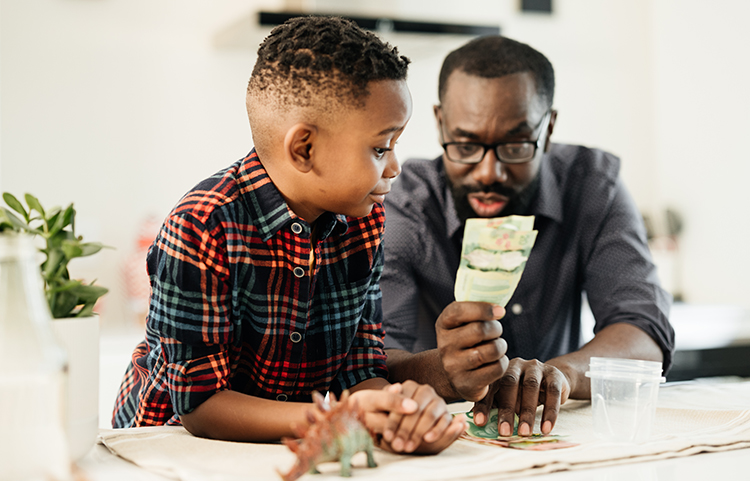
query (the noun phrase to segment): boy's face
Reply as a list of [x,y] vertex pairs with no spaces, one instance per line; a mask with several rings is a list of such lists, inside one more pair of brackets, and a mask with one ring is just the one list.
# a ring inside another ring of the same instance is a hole
[[308,197],[313,205],[308,206],[320,212],[328,211],[354,217],[361,217],[369,214],[375,203],[382,203],[386,194],[390,191],[391,181],[401,170],[393,149],[411,116],[412,108],[411,96],[405,81],[381,80],[368,83],[369,94],[363,108],[340,107],[343,111],[332,117],[337,119],[321,129],[321,134],[314,148],[318,175]]

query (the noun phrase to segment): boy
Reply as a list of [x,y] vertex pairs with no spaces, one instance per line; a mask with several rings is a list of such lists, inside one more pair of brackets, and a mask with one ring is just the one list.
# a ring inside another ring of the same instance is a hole
[[438,452],[451,444],[466,427],[463,418],[452,419],[443,401],[431,387],[410,383],[389,385],[383,348],[379,280],[382,269],[383,200],[400,168],[392,150],[411,115],[411,99],[405,80],[409,60],[373,35],[340,18],[310,17],[293,19],[274,29],[261,45],[248,87],[246,102],[255,148],[243,159],[194,187],[169,214],[147,257],[152,290],[145,340],[137,346],[121,387],[113,415],[114,428],[181,423],[194,435],[219,439],[264,442],[292,435],[291,424],[305,425],[312,391],[340,393],[347,388],[364,415],[365,425],[382,436],[384,446],[398,452]]

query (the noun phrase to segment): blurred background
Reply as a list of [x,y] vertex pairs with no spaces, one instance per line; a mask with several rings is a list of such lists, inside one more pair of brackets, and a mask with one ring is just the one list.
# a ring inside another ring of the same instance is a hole
[[[556,71],[555,106],[559,112],[553,140],[602,148],[621,156],[623,177],[646,220],[662,281],[679,301],[673,316],[685,362],[706,363],[690,352],[744,344],[750,323],[750,217],[746,198],[750,171],[750,154],[742,148],[750,128],[749,3],[743,0],[461,0],[286,0],[0,0],[0,192],[34,193],[45,206],[76,204],[78,234],[115,248],[71,265],[74,277],[94,280],[111,290],[99,306],[103,336],[103,364],[108,352],[130,351],[142,333],[146,249],[164,217],[183,194],[197,182],[244,156],[253,147],[243,99],[258,45],[272,27],[259,24],[258,13],[287,11],[340,14],[495,27],[504,35],[529,44],[548,56]],[[413,60],[408,82],[414,99],[414,115],[396,150],[400,158],[437,156],[440,152],[431,109],[437,101],[437,76],[444,55],[473,37],[464,35],[387,33],[389,22],[381,22],[383,36]],[[103,369],[103,389],[116,389],[123,366],[118,356],[114,378]],[[111,399],[102,400],[103,410],[111,408]],[[748,365],[747,356],[730,362]]]

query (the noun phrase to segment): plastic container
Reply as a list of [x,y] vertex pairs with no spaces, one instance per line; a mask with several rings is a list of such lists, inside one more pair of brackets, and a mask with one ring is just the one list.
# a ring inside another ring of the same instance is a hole
[[593,422],[595,435],[603,440],[619,442],[642,442],[650,437],[655,415],[659,385],[667,380],[662,376],[662,364],[658,362],[626,359],[591,357],[589,370],[584,374],[591,379],[591,387]]

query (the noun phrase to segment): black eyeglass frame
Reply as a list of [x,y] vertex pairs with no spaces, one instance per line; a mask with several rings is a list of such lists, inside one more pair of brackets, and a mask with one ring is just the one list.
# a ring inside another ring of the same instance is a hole
[[[547,119],[551,118],[552,108],[545,113],[538,126],[533,130],[540,132],[536,140],[520,141],[502,141],[491,144],[487,144],[476,142],[443,142],[441,144],[446,156],[451,162],[468,165],[478,164],[483,160],[486,155],[488,150],[492,149],[497,159],[502,163],[513,165],[523,164],[529,162],[534,159],[541,142],[545,137],[542,133],[541,127],[548,125]],[[528,158],[507,160],[502,157],[498,151],[498,147],[512,144],[532,144],[534,147],[533,151]],[[483,148],[482,156],[475,160],[458,160],[451,158],[448,152],[448,145],[469,145]],[[440,123],[440,136],[442,141],[443,137],[442,120]]]

